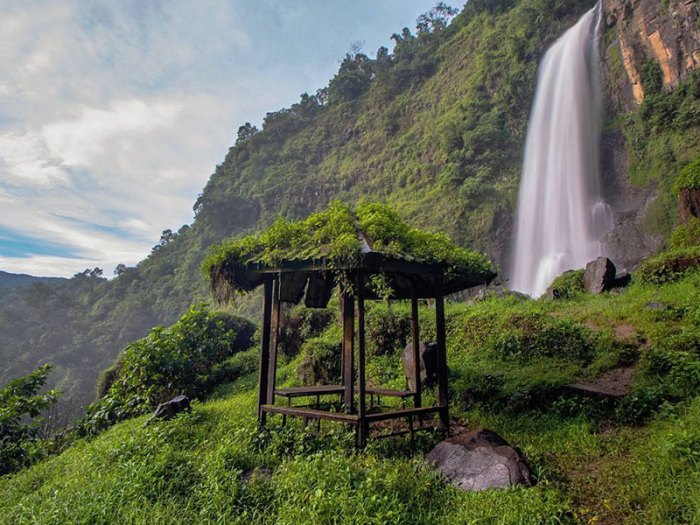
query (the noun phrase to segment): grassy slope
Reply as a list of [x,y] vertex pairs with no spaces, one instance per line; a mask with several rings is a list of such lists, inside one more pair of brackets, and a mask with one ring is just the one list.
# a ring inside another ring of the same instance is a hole
[[[350,453],[350,437],[339,427],[323,438],[278,429],[262,435],[255,428],[255,378],[253,374],[221,389],[215,399],[195,406],[192,414],[143,428],[144,417],[124,422],[90,442],[79,442],[60,455],[0,481],[0,521],[10,523],[401,523],[695,523],[700,521],[700,396],[700,356],[696,353],[700,327],[700,278],[697,273],[677,282],[661,286],[633,285],[621,293],[559,301],[486,300],[470,308],[455,303],[448,307],[449,349],[453,415],[470,427],[487,426],[523,450],[540,482],[535,488],[460,494],[430,473],[421,458],[438,437],[427,433],[420,437],[415,451],[402,439],[375,441],[361,454]],[[631,359],[639,359],[636,385],[628,399],[635,400],[647,392],[668,400],[646,426],[628,426],[596,404],[559,396],[554,387],[578,376],[596,373]],[[542,314],[550,321],[525,334],[548,334],[548,340],[503,343],[520,329],[504,330],[498,320],[512,321]],[[496,371],[503,375],[490,394],[494,402],[474,403],[463,393]],[[369,366],[373,380],[396,381],[399,368],[397,355],[371,357],[382,366]],[[574,357],[558,351],[578,333],[586,334],[586,351]],[[659,370],[651,356],[664,348],[679,366]],[[283,364],[279,380],[292,384],[300,357]],[[425,336],[430,337],[429,310],[424,308]],[[675,387],[684,381],[693,387],[678,396]],[[646,308],[649,300],[667,305],[665,310]],[[682,340],[692,337],[690,357]],[[393,314],[401,317],[404,306],[396,305]],[[323,337],[338,336],[332,328]],[[270,475],[251,471],[268,468]],[[495,326],[497,338],[488,335]]]

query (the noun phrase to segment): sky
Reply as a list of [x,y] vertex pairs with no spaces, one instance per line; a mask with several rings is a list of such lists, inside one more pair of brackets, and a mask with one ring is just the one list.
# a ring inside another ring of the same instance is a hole
[[371,56],[381,44],[392,49],[390,35],[408,25],[413,30],[417,16],[433,7],[438,0],[22,0],[0,0],[0,271],[68,277],[87,268],[100,267],[110,276],[116,264],[134,265],[148,254],[165,228],[174,230],[193,221],[192,205],[214,169],[234,142],[238,127],[247,121],[259,125],[266,112],[279,110],[297,101],[300,94],[323,87],[338,69],[340,60],[356,41]]

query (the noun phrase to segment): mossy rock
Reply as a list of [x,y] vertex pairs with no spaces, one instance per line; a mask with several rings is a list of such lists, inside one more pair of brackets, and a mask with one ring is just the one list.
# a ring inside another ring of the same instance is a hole
[[681,170],[674,184],[674,189],[676,193],[680,193],[683,190],[700,190],[700,156],[681,169]]
[[686,223],[678,226],[673,232],[671,238],[671,243],[674,248],[688,248],[700,245],[700,219],[696,218],[692,218]]

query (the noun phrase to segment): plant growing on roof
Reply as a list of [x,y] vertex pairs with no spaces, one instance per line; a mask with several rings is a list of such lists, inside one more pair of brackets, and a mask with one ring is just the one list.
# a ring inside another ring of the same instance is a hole
[[211,249],[203,264],[203,269],[209,278],[216,297],[222,300],[230,299],[236,292],[248,292],[261,283],[250,276],[250,272],[260,268],[272,269],[294,262],[316,262],[334,271],[341,281],[344,271],[360,266],[366,252],[372,252],[401,261],[443,265],[445,278],[462,277],[474,282],[488,282],[494,275],[493,267],[484,255],[455,245],[445,234],[429,232],[412,227],[403,222],[396,211],[388,205],[374,202],[360,202],[354,209],[341,201],[332,201],[327,209],[313,214],[301,221],[288,221],[280,216],[268,229],[240,238],[227,240]]

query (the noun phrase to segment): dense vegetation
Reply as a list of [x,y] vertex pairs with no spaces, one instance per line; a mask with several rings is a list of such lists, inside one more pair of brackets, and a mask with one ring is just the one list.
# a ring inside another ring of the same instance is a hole
[[[403,439],[372,441],[366,451],[353,452],[351,434],[343,427],[324,422],[324,434],[318,437],[296,425],[284,429],[273,422],[271,432],[260,432],[255,425],[256,373],[250,368],[234,382],[218,388],[214,400],[195,405],[191,413],[145,426],[143,416],[123,422],[93,439],[79,441],[63,453],[0,481],[0,515],[10,523],[120,522],[221,523],[499,523],[503,524],[618,523],[660,524],[697,522],[700,516],[697,486],[700,476],[700,267],[696,266],[676,278],[650,285],[636,278],[625,290],[596,296],[574,293],[569,298],[529,300],[518,296],[488,297],[472,304],[448,303],[447,316],[451,414],[459,424],[492,428],[523,450],[539,481],[534,488],[465,493],[452,488],[430,471],[422,456],[440,437],[429,431],[420,432],[414,445]],[[334,373],[319,347],[339,343],[337,311],[296,308],[285,311],[279,381],[290,386],[303,380],[309,361],[319,370]],[[368,332],[384,343],[370,352],[368,367],[371,383],[397,387],[404,381],[398,356],[409,331],[407,304],[375,302],[368,313]],[[560,387],[574,380],[584,380],[622,366],[636,369],[630,392],[618,403],[575,396]],[[419,309],[425,340],[434,337],[434,311],[428,304]],[[255,359],[256,349],[240,354]]]

